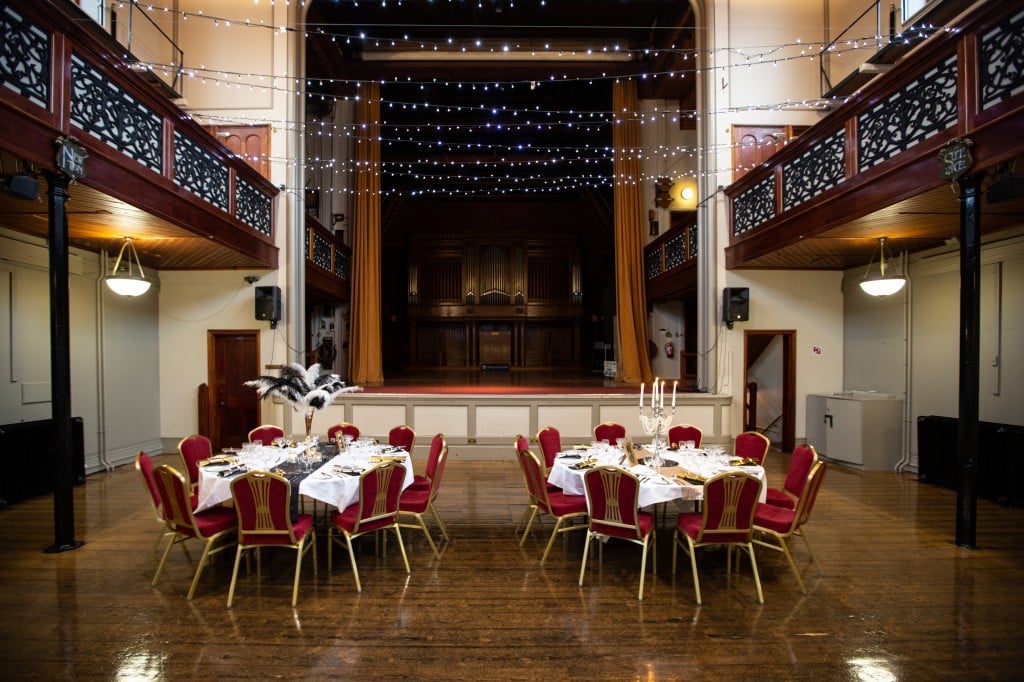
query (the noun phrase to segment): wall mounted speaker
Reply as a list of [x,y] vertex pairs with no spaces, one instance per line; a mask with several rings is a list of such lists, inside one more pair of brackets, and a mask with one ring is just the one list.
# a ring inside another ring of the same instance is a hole
[[745,287],[728,287],[723,289],[723,321],[727,323],[731,329],[733,321],[749,321],[749,288]]
[[279,287],[275,286],[261,286],[255,288],[255,318],[258,320],[267,320],[271,322],[272,329],[281,317],[281,292]]

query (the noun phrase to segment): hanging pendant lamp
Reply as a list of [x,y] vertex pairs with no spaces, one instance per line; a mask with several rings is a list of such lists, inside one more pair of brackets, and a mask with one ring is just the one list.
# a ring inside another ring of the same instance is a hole
[[905,276],[901,274],[886,274],[886,237],[880,237],[879,242],[879,248],[880,256],[878,269],[872,274],[873,254],[866,271],[859,285],[864,292],[872,296],[883,297],[899,292],[904,286],[906,282]]
[[[114,293],[127,297],[134,297],[147,293],[152,283],[146,279],[131,237],[125,237],[115,263],[110,273],[105,279],[107,285]],[[121,268],[123,260],[126,267]],[[127,249],[128,257],[124,258]]]

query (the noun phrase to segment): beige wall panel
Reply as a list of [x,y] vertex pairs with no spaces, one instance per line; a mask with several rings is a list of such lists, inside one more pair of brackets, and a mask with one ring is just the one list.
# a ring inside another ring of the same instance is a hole
[[530,407],[525,406],[481,406],[476,409],[476,433],[494,437],[508,437],[510,445],[515,435],[521,434],[532,438],[530,419]]
[[414,424],[419,425],[417,432],[443,433],[447,436],[467,436],[469,432],[469,406],[463,405],[441,406],[422,405],[413,407]]

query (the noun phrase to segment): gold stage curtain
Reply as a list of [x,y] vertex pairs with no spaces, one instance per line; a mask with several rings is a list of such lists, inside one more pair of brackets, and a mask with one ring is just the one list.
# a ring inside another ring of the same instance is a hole
[[619,344],[619,355],[617,359],[617,380],[626,383],[638,383],[652,379],[648,346],[647,314],[645,289],[642,193],[641,189],[640,134],[637,118],[638,100],[635,80],[621,79],[613,83],[612,96],[614,121],[613,130],[614,162],[614,221],[616,276],[616,304]]
[[356,176],[352,231],[352,286],[348,364],[350,382],[359,385],[379,385],[383,383],[381,340],[381,304],[380,135],[380,89],[376,82],[363,82],[361,99],[356,103],[356,122],[359,127],[355,146]]

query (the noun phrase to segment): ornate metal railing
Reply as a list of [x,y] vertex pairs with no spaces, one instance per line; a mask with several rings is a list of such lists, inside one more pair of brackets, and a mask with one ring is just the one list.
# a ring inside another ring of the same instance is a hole
[[[1024,34],[1024,12],[1018,4],[996,8],[985,5],[964,18],[957,31],[945,32],[922,44],[912,59],[905,60],[770,159],[768,163],[746,174],[725,191],[729,199],[730,247],[758,238],[773,239],[772,227],[800,220],[800,237],[829,226],[807,217],[808,205],[818,209],[825,203],[882,177],[894,177],[905,167],[936,159],[938,150],[954,138],[976,136],[987,144],[975,147],[975,159],[981,168],[1002,161],[1013,152],[1011,140],[1001,140],[997,131],[1024,113],[1024,54],[1019,37]],[[933,187],[941,182],[936,170]],[[906,184],[904,179],[890,185]]]

